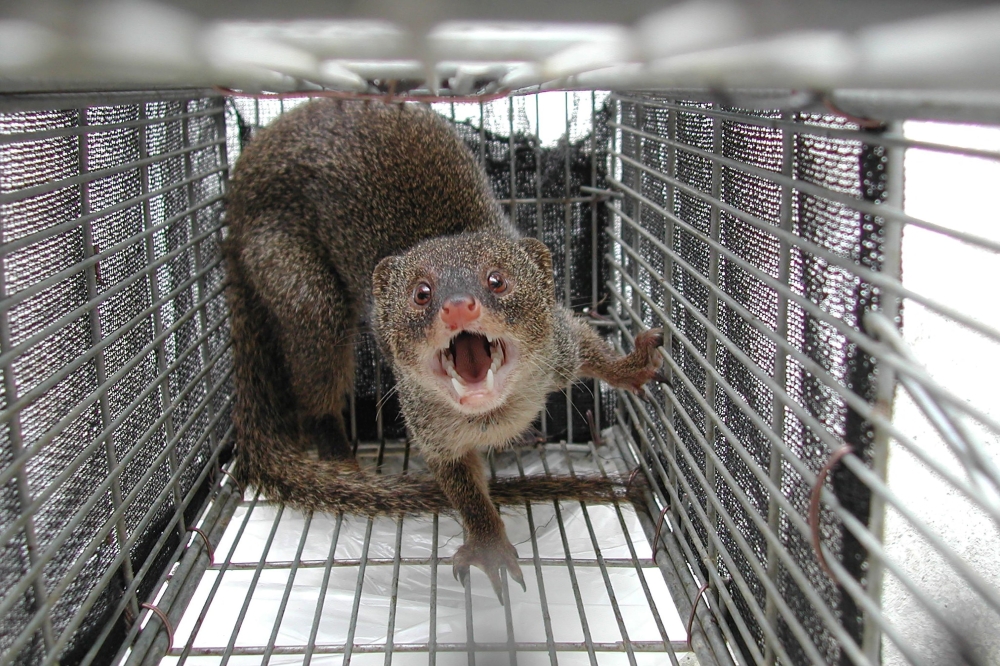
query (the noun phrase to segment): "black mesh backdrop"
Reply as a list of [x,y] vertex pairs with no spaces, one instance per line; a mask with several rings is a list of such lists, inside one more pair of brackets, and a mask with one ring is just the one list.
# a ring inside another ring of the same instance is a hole
[[[786,164],[782,129],[697,112],[700,107],[751,117],[778,118],[781,114],[684,103],[660,104],[656,97],[620,101],[618,118],[621,125],[667,141],[659,141],[625,129],[616,135],[621,154],[621,182],[640,196],[625,196],[620,210],[677,254],[668,277],[664,254],[624,221],[616,225],[626,246],[634,248],[648,269],[622,249],[615,251],[625,271],[671,319],[676,331],[670,354],[697,394],[679,380],[672,385],[679,405],[671,424],[680,438],[677,464],[692,493],[673,482],[695,529],[684,533],[692,552],[708,555],[724,581],[739,623],[726,603],[719,603],[735,646],[749,662],[766,653],[763,631],[758,620],[768,605],[758,572],[773,567],[778,590],[827,663],[848,662],[828,628],[780,562],[770,562],[767,544],[746,505],[766,524],[769,517],[769,492],[754,475],[754,468],[770,475],[772,446],[757,422],[783,435],[784,443],[816,473],[832,454],[830,448],[777,399],[760,374],[771,378],[833,435],[851,444],[865,459],[873,430],[826,384],[789,358],[784,376],[776,376],[777,345],[757,328],[787,326],[786,339],[798,350],[823,367],[833,379],[871,402],[876,368],[873,359],[862,354],[837,331],[790,302],[787,317],[780,321],[779,294],[746,266],[779,279],[782,244],[765,226],[782,223],[782,188],[772,181],[710,158],[707,152],[879,203],[885,198],[885,151],[866,144],[860,132],[857,140],[823,138],[804,131],[793,138],[791,163]],[[798,237],[877,271],[881,264],[881,221],[821,197],[797,193],[790,199],[787,222]],[[847,270],[829,265],[803,248],[792,247],[787,280],[794,291],[856,329],[862,313],[877,304],[878,293]],[[780,511],[776,517],[781,543],[847,631],[860,644],[863,618],[858,608],[820,569],[811,545]],[[830,514],[820,518],[823,541],[856,578],[862,581],[866,570],[865,551]],[[851,473],[836,471],[828,485],[861,521],[868,521],[869,492]],[[808,518],[810,488],[785,460],[780,468],[782,492],[804,519]],[[662,325],[652,308],[620,276],[616,281],[621,294],[647,325]],[[791,662],[805,664],[810,660],[780,616],[775,630]],[[704,445],[711,446],[746,501],[739,501],[733,488],[705,456]],[[837,118],[802,116],[794,119],[803,125],[847,127]],[[712,198],[765,222],[763,229],[711,203]],[[651,271],[668,278],[677,295],[670,298],[650,280]],[[724,521],[708,500],[707,482],[727,515]],[[698,315],[715,324],[724,341],[715,340]],[[715,239],[729,254],[714,251],[699,235]],[[723,427],[743,446],[747,460],[734,449]],[[704,365],[714,368],[727,387],[711,379]],[[714,280],[726,298],[713,294],[705,283]],[[726,558],[711,543],[709,531],[717,535]],[[706,401],[722,425],[715,424],[704,408]],[[705,561],[690,563],[707,577]],[[671,213],[679,222],[672,225],[662,212]],[[757,368],[753,369],[732,350],[737,350]]]
[[[89,653],[99,664],[111,658],[132,621],[134,602],[118,613],[126,585],[139,574],[138,600],[148,596],[173,557],[186,525],[207,497],[203,473],[227,430],[228,333],[218,252],[225,159],[219,101],[178,99],[50,111],[0,113],[0,211],[3,295],[0,307],[4,384],[0,438],[0,532],[5,540],[0,555],[3,590],[0,635],[1,661],[34,665],[53,655],[66,664],[77,663]],[[109,473],[122,462],[121,474]]]

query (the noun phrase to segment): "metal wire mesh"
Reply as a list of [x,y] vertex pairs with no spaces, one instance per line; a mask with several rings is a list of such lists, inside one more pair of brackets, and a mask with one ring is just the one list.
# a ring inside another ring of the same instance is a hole
[[[677,102],[668,97],[615,95],[615,173],[608,179],[624,196],[613,207],[610,291],[627,340],[643,324],[667,329],[672,386],[656,389],[655,404],[629,398],[622,403],[623,436],[658,491],[657,507],[669,507],[672,539],[708,589],[709,605],[738,660],[753,663],[943,663],[996,658],[997,576],[970,566],[948,543],[957,529],[933,529],[909,508],[907,494],[920,493],[899,478],[886,485],[888,448],[919,457],[927,471],[966,493],[955,509],[991,515],[985,527],[995,535],[995,456],[978,441],[983,430],[995,444],[997,431],[990,416],[942,389],[920,369],[898,334],[902,304],[917,303],[955,324],[971,328],[997,342],[995,328],[909,289],[901,279],[901,230],[917,228],[994,253],[995,241],[914,217],[903,211],[903,148],[948,151],[949,147],[908,140],[897,128],[861,129],[841,117],[741,110],[721,105]],[[889,419],[897,376],[909,392],[927,397],[922,406],[933,424],[920,443]],[[887,518],[902,518],[923,541],[915,551],[941,558],[929,567],[904,559],[892,542],[881,543]],[[958,591],[987,614],[974,626],[957,621],[948,609],[947,596]],[[966,462],[959,476],[951,471],[947,453],[927,444],[934,436],[947,440]],[[898,597],[883,601],[881,591],[890,576]],[[949,580],[947,593],[923,582]],[[998,540],[987,536],[983,544],[996,555]],[[921,641],[917,625],[935,637]]]
[[0,111],[0,361],[4,388],[0,418],[0,566],[4,588],[0,606],[0,649],[5,663],[103,663],[112,657],[139,613],[139,604],[153,592],[189,537],[185,530],[201,508],[229,432],[228,329],[218,248],[226,159],[220,100],[170,94],[140,97],[110,94],[103,102],[75,105],[64,97],[36,110]]
[[[181,94],[37,99],[29,110],[0,110],[0,370],[3,374],[0,458],[0,575],[0,662],[83,663],[180,661],[452,663],[676,663],[691,646],[702,663],[989,663],[1000,656],[998,419],[992,382],[1000,324],[990,305],[1000,238],[962,207],[977,173],[1000,169],[1000,147],[938,137],[914,124],[861,128],[851,119],[787,110],[751,110],[673,96],[587,93],[515,97],[483,104],[441,105],[489,173],[499,200],[524,232],[542,238],[553,251],[558,296],[626,348],[645,326],[665,327],[668,385],[652,388],[650,402],[586,383],[553,398],[537,427],[547,443],[490,459],[492,473],[641,469],[651,484],[645,507],[527,506],[507,517],[530,578],[528,595],[507,594],[507,606],[449,584],[448,557],[461,528],[446,515],[400,521],[294,514],[212,475],[229,442],[229,356],[217,245],[226,165],[249,135],[292,102],[234,99],[224,119],[222,101]],[[349,425],[363,461],[390,474],[417,466],[390,394],[392,379],[369,341],[361,344]],[[943,170],[917,170],[928,155],[948,160],[965,195],[940,216],[921,197],[944,182]],[[413,603],[417,578],[424,582],[429,611]],[[153,601],[162,618],[139,607]]]

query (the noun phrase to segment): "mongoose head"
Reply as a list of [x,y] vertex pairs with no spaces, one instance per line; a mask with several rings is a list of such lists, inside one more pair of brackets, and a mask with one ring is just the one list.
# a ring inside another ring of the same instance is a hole
[[384,258],[373,272],[374,328],[384,349],[390,354],[399,380],[420,387],[465,414],[483,414],[500,407],[526,383],[542,381],[540,375],[550,372],[545,357],[553,335],[554,283],[550,253],[542,242],[532,238],[516,240],[494,233],[467,233],[426,240],[400,255]]

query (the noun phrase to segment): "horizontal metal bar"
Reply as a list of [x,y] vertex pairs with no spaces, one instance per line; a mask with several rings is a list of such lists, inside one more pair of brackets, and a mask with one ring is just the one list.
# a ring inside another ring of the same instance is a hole
[[[633,568],[637,566],[636,561],[629,558],[604,558],[605,566],[609,568]],[[402,556],[398,562],[403,566],[429,566],[432,562],[432,558],[428,557],[411,558]],[[294,560],[274,560],[264,564],[264,569],[289,569],[296,565]],[[328,565],[328,560],[300,560],[297,564],[298,569],[324,568]],[[395,558],[371,557],[366,559],[367,566],[392,566],[395,562]],[[338,558],[330,565],[336,567],[345,567],[360,566],[361,558]],[[596,558],[573,557],[574,566],[589,567],[597,567],[601,566]],[[253,570],[258,566],[258,562],[238,562],[228,564],[228,570]],[[565,566],[565,560],[561,558],[547,558],[539,557],[537,563],[542,566]],[[532,564],[537,561],[529,557],[518,557],[518,564]],[[436,561],[441,564],[452,563],[452,557],[439,557]],[[212,570],[218,570],[223,565],[218,564],[208,567]],[[648,569],[656,568],[652,564],[638,565]]]
[[[88,513],[116,479],[141,450],[141,446],[134,446],[109,473],[105,479],[87,501],[79,508],[74,516],[39,556],[36,564],[25,575],[17,585],[0,600],[0,614],[6,613],[11,605],[24,590],[19,588],[30,583],[52,559],[65,541],[73,532],[77,525]],[[224,385],[232,371],[231,369],[211,390],[206,392],[206,396],[153,461],[147,471],[143,474],[120,506],[97,532],[99,538],[90,543],[96,547],[114,526],[114,522],[120,518],[128,508],[128,504],[143,490],[145,484],[181,440],[188,430],[214,398],[220,387]],[[206,431],[199,439],[185,458],[187,462],[197,450],[197,444],[207,435]],[[221,419],[224,409],[214,416],[213,422]],[[179,467],[172,479],[184,471],[183,467]],[[200,379],[192,382],[189,388],[199,383]],[[157,502],[170,495],[165,492]],[[227,403],[233,399],[230,395],[225,398]],[[78,562],[85,562],[83,556]],[[143,436],[148,439],[150,432]],[[134,536],[140,536],[137,531]]]
[[[31,445],[23,450],[21,454],[7,465],[0,473],[0,480],[9,479],[32,457],[46,445],[64,428],[84,410],[98,400],[100,396],[141,362],[157,345],[175,332],[197,313],[197,308],[192,308],[161,333],[146,344],[141,354],[134,355],[125,365],[103,384],[95,389],[53,427]],[[218,287],[203,300],[206,303],[218,296],[225,288],[224,284]],[[120,329],[104,338],[98,351],[108,345],[102,344],[114,336],[116,340],[125,329]],[[208,335],[224,323],[225,319],[219,318],[209,331],[204,332],[203,335]],[[127,324],[129,328],[146,317],[148,314],[137,317]],[[0,410],[0,423],[4,422],[4,412]],[[69,375],[75,368],[64,374]],[[192,348],[190,347],[185,352],[190,352]],[[12,414],[6,418],[12,418]]]
[[[129,597],[137,592],[139,586],[158,559],[158,556],[171,537],[174,529],[198,492],[210,472],[215,469],[214,464],[232,436],[235,429],[230,425],[204,466],[180,504],[168,524],[163,527],[161,535],[154,545],[142,566],[135,574],[130,584],[123,592],[121,601],[109,617],[101,634],[96,640],[92,653],[96,655],[96,648],[101,645],[119,617],[128,603]],[[116,574],[117,567],[111,567],[94,586],[92,591],[77,610],[69,623],[63,630],[59,641],[43,666],[56,663],[60,652],[86,617],[90,610],[110,583],[111,578]],[[181,539],[173,554],[170,562],[178,562],[183,552],[189,549],[190,545],[185,539]],[[167,578],[181,582],[183,571],[179,569],[172,574],[169,566],[161,575],[161,583]],[[196,546],[195,551],[199,551],[205,545],[192,534]],[[159,589],[159,585],[153,589]]]
[[[351,644],[341,643],[331,644],[317,643],[312,648],[312,654],[342,654],[349,649],[351,653],[366,654],[383,654],[386,648],[384,644]],[[510,649],[507,643],[455,643],[437,642],[433,645],[438,652],[506,652]],[[555,642],[556,652],[585,652],[591,644],[596,652],[620,653],[625,650],[623,642],[594,642],[589,644],[582,642]],[[634,651],[646,653],[658,653],[663,651],[662,643],[655,641],[632,641],[631,646]],[[428,652],[431,648],[429,643],[394,643],[391,649],[395,652]],[[237,646],[230,651],[233,656],[257,656],[265,654],[266,646]],[[218,656],[223,654],[225,647],[191,647],[187,653],[191,656]],[[283,645],[273,647],[272,655],[296,655],[305,654],[308,646],[296,646]],[[548,652],[548,646],[543,642],[517,642],[517,652]],[[672,649],[677,652],[690,652],[685,642],[671,642]],[[182,654],[181,648],[174,648],[168,652],[166,656],[178,656]]]
[[1000,161],[1000,151],[987,150],[922,141],[907,138],[902,135],[885,132],[880,133],[810,124],[803,122],[741,114],[716,108],[692,107],[660,100],[645,100],[613,93],[612,98],[622,102],[695,115],[700,115],[746,125],[750,125],[791,132],[795,134],[817,136],[830,139],[839,139],[861,141],[865,143],[905,149],[916,149]]
[[[115,419],[89,444],[77,453],[73,461],[65,466],[27,506],[22,507],[21,514],[0,533],[0,547],[6,546],[24,524],[89,458],[132,414],[160,385],[195,352],[199,350],[201,344],[227,321],[223,317],[191,345],[166,369],[149,383]],[[142,437],[131,445],[133,450],[141,448],[148,440],[171,416],[177,405],[200,381],[229,350],[228,342],[214,354],[210,364],[206,364],[156,420]],[[77,418],[87,407],[82,403],[77,406],[58,423],[59,431],[52,428],[14,461],[21,467],[54,438],[56,434]],[[93,405],[96,399],[133,369],[126,367],[121,369],[87,398],[86,405]],[[134,369],[135,362],[144,359],[145,355],[133,357],[130,363]],[[9,475],[14,463],[3,471]]]
[[[969,485],[963,482],[940,461],[931,457],[879,410],[872,406],[828,374],[827,370],[768,327],[736,301],[628,216],[612,206],[612,212],[626,222],[659,250],[688,271],[692,277],[723,300],[746,322],[764,335],[842,398],[851,408],[876,425],[883,428],[905,448],[925,461],[928,466],[961,492],[1000,520],[1000,510]],[[788,288],[720,245],[723,254],[773,287],[782,286],[780,293],[788,295],[808,312],[830,324],[863,349],[901,372],[919,373],[923,379],[927,374],[897,355],[886,345],[849,326],[821,309],[816,304]],[[696,310],[695,306],[678,292],[627,243],[609,229],[605,232],[645,269],[652,279],[665,289],[687,309]],[[943,399],[962,403],[957,408],[978,417],[979,411],[927,378],[926,382],[937,388],[936,393],[945,395]],[[750,363],[756,375],[766,383],[768,375],[754,363]],[[982,415],[988,427],[992,421],[988,415]],[[713,327],[717,336],[723,334]]]
[[95,171],[89,171],[73,176],[0,194],[0,205],[7,204],[70,187],[87,184],[98,180],[122,173],[136,170],[159,161],[181,156],[194,152],[226,144],[226,137],[215,139],[128,163]]
[[[844,526],[859,539],[871,556],[879,559],[943,626],[958,629],[938,607],[886,553],[883,546],[856,517],[840,508],[839,499],[824,487],[823,497],[829,507],[842,521]],[[752,457],[704,399],[672,358],[667,355],[666,359],[707,416],[713,420],[755,477],[767,490],[806,540],[811,537],[811,529],[774,484],[768,475],[764,475]],[[887,496],[888,490],[877,476],[853,455],[842,457],[842,463],[849,466],[870,489],[898,509],[914,528],[933,544],[940,544],[941,540],[927,529],[923,529],[922,524],[910,511],[904,509],[894,497]],[[863,604],[873,603],[865,592],[849,574],[838,564],[837,576],[840,584],[849,587],[853,584],[863,599],[855,597],[856,602]],[[801,460],[787,449],[779,438],[777,446],[785,457],[797,471],[802,465]],[[687,425],[708,456],[715,456],[714,450],[697,435],[698,431],[692,420]],[[898,636],[892,626],[886,623],[876,607],[874,611],[888,636]],[[777,538],[768,528],[758,525],[763,535],[769,540]],[[967,582],[982,595],[984,586],[966,577]],[[628,306],[621,294],[613,291],[613,295],[624,308]],[[811,472],[806,469],[807,474],[802,475],[807,484],[815,483]],[[686,416],[686,410],[674,399],[674,409]],[[905,654],[908,649],[901,637],[897,644]],[[780,557],[788,556],[782,547],[775,550]],[[942,555],[948,556],[943,545],[937,546]],[[682,343],[691,344],[679,333],[678,338]],[[755,513],[750,513],[750,517],[757,522],[761,522]],[[961,568],[968,569],[956,556]],[[851,581],[840,579],[845,574]],[[827,560],[835,559],[827,552]],[[738,484],[733,487],[734,493],[739,488]],[[795,570],[788,568],[794,578]],[[661,421],[665,415],[660,412]],[[765,430],[765,435],[773,435]]]
[[220,107],[191,112],[187,112],[161,117],[145,117],[135,120],[103,124],[86,124],[60,128],[41,130],[23,131],[16,133],[7,133],[0,131],[0,146],[7,144],[33,142],[62,137],[72,137],[84,134],[91,135],[123,129],[146,127],[190,118],[220,115],[224,112]]
[[593,203],[601,201],[604,197],[596,195],[589,196],[536,198],[495,199],[496,202],[503,205],[509,205],[512,203],[519,205],[552,204],[566,205],[576,203]]
[[[214,396],[214,391],[209,393],[175,437],[154,460],[132,490],[90,541],[60,581],[49,591],[49,595],[10,649],[15,653],[30,639],[31,634],[50,612],[52,607],[114,528],[115,524],[124,514],[137,495],[145,489],[145,485],[163,463],[179,441],[184,432],[201,414]],[[0,602],[0,615],[7,613],[13,603],[17,601],[34,578],[38,576],[75,528],[69,524],[50,544],[38,561]],[[131,548],[145,533],[146,528],[163,502],[173,495],[168,492],[162,492],[147,512],[135,527],[132,535],[122,546],[121,550],[111,564],[111,568],[117,568],[129,554]],[[208,435],[211,430],[206,430],[185,457],[181,464],[164,486],[168,490],[186,470],[187,466],[199,451],[199,445]],[[93,495],[86,510],[92,508],[94,502],[104,493]],[[116,476],[114,470],[106,482],[109,487],[111,479]],[[217,422],[222,416],[221,411],[213,421]],[[216,389],[225,382],[221,382],[216,387]]]
[[[796,247],[825,260],[829,263],[846,269],[863,280],[887,290],[900,297],[908,298],[985,336],[1000,344],[1000,332],[955,309],[937,302],[905,287],[897,280],[866,268],[842,256],[803,239],[795,234],[759,219],[673,178],[660,173],[628,158],[623,157],[642,170],[667,183],[721,209],[739,219]],[[608,181],[665,217],[683,222],[666,211],[659,205],[613,177],[608,175]]]
[[[222,262],[222,258],[218,258],[193,277],[187,280],[161,299],[159,303],[151,305],[114,332],[108,335],[92,347],[45,380],[41,382],[22,395],[13,403],[0,411],[0,424],[7,422],[27,405],[32,403],[58,383],[67,377],[131,329],[134,325],[150,316],[154,311],[174,298],[180,293],[189,288],[201,277],[211,271]],[[225,288],[223,284],[215,290],[219,293]],[[205,234],[210,235],[214,230]]]
[[[117,212],[141,205],[155,198],[174,191],[189,184],[227,171],[229,167],[217,167],[193,175],[115,204],[96,212],[92,212],[77,218],[53,225],[19,238],[0,244],[0,257],[1,257],[74,229],[80,225],[99,220]],[[225,195],[217,195],[196,203],[184,212],[188,214],[209,206],[221,200]],[[15,295],[21,294],[20,290]]]
[[[153,590],[160,590],[168,580],[182,590],[180,595],[168,588],[159,600],[169,611],[172,599],[183,594],[189,574],[199,580],[204,571],[204,567],[197,567],[201,553],[208,554],[204,542],[192,533],[188,541],[181,540],[171,561],[180,561],[180,566],[175,570],[169,567],[162,570]],[[226,484],[226,475],[220,474],[209,494],[199,516],[193,521],[198,527],[207,532],[211,542],[222,535],[239,501],[235,488],[236,484],[231,480]],[[221,454],[227,447],[227,442],[232,435],[233,429],[231,424],[184,499],[185,509],[189,506],[208,474],[218,469],[215,464]],[[81,666],[89,666],[116,623],[109,621],[95,640],[90,650],[81,662]],[[141,628],[134,623],[112,663],[121,663],[122,651],[134,645],[134,638]],[[139,582],[134,580],[112,613],[111,617],[119,617],[128,602],[128,596],[137,590]],[[156,556],[148,558],[136,574],[136,579],[143,580],[157,560]],[[151,552],[159,553],[171,536],[169,530],[165,530]],[[195,560],[194,572],[187,568],[185,560]]]
[[[928,230],[939,234],[994,253],[1000,253],[1000,242],[926,221],[907,214],[902,210],[885,204],[878,204],[846,193],[840,192],[777,172],[733,159],[708,150],[701,149],[684,143],[644,132],[636,128],[609,121],[610,126],[649,140],[681,150],[735,170],[750,174],[796,191],[844,204],[856,211]],[[619,153],[611,152],[614,157],[627,157]],[[862,143],[864,137],[859,136],[855,140]]]
[[68,91],[37,93],[5,93],[0,96],[0,112],[39,111],[58,109],[71,109],[94,106],[107,106],[165,101],[198,101],[211,98],[221,98],[220,92],[211,88],[161,88],[142,90],[133,90],[90,92]]

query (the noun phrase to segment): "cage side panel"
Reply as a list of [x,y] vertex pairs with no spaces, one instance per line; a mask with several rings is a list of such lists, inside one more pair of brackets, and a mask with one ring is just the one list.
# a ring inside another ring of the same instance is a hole
[[218,385],[227,378],[209,372],[227,348],[218,248],[225,160],[219,100],[146,102],[139,99],[124,104],[0,115],[0,217],[2,224],[3,299],[0,308],[4,388],[4,517],[0,527],[5,552],[17,556],[5,570],[15,572],[1,601],[5,656],[28,664],[45,659],[73,663],[113,653],[142,601],[153,590],[179,541],[205,492],[194,485],[204,467],[218,456],[227,401],[219,401]]

